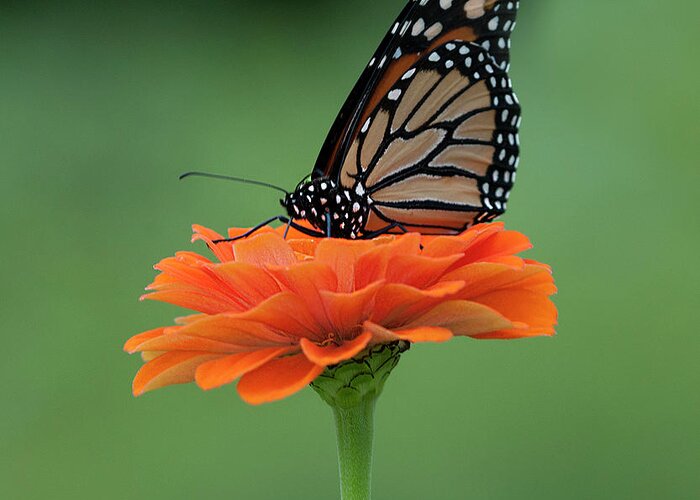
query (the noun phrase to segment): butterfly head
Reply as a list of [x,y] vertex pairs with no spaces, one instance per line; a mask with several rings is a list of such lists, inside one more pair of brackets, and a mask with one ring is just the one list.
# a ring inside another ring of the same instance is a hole
[[326,234],[330,231],[330,236],[334,237],[355,239],[360,235],[367,221],[369,213],[369,205],[368,198],[362,189],[352,191],[339,186],[336,182],[326,177],[323,177],[301,182],[293,192],[288,194],[281,202],[282,206],[286,209],[290,218],[296,220],[306,220],[319,231]]

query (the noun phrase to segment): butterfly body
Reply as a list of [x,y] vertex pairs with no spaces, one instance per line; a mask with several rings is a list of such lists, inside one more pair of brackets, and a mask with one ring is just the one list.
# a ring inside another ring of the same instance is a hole
[[323,235],[341,238],[356,239],[363,233],[369,215],[371,201],[361,183],[357,183],[352,189],[340,185],[334,180],[327,177],[319,177],[308,181],[300,183],[294,192],[288,194],[281,202],[292,220],[306,220]]

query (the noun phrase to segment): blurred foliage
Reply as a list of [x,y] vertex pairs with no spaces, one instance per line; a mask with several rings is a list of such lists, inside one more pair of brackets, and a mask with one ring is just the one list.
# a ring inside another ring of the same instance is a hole
[[[404,0],[305,1],[40,2],[0,1],[0,201],[3,340],[0,493],[1,498],[169,498],[336,498],[337,482],[332,418],[320,399],[310,390],[281,403],[251,409],[238,400],[232,387],[205,394],[191,386],[168,389],[134,400],[128,388],[140,361],[121,352],[122,341],[134,333],[169,322],[178,309],[135,302],[157,259],[189,246],[189,224],[198,222],[218,229],[254,223],[280,210],[274,192],[200,179],[177,183],[177,174],[192,168],[256,177],[291,187],[309,171],[332,118]],[[454,341],[447,345],[418,347],[405,355],[387,386],[378,410],[374,484],[377,498],[502,499],[697,498],[700,482],[697,314],[699,271],[693,260],[698,242],[698,156],[698,3],[681,2],[666,10],[655,1],[565,2],[539,0],[524,3],[514,39],[512,75],[524,107],[523,160],[506,222],[533,237],[533,257],[553,264],[560,289],[561,327],[557,338],[515,342]]]

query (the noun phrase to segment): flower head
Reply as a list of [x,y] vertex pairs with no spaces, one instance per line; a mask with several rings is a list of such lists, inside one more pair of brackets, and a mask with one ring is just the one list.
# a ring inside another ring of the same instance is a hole
[[[495,223],[478,225],[456,236],[389,235],[370,240],[314,239],[294,231],[285,239],[280,232],[269,228],[234,243],[213,243],[223,237],[208,229],[195,225],[193,240],[205,240],[218,260],[214,261],[192,252],[180,252],[154,266],[160,272],[143,298],[171,303],[198,312],[176,320],[176,325],[158,328],[132,337],[125,345],[126,352],[140,352],[146,362],[135,377],[133,389],[135,396],[168,385],[194,381],[203,389],[213,389],[240,379],[237,388],[241,398],[254,405],[284,398],[309,385],[327,368],[354,357],[373,346],[398,342],[445,342],[458,335],[481,339],[510,339],[554,334],[557,312],[549,297],[556,291],[549,266],[515,255],[531,247],[527,237]],[[242,228],[228,231],[232,238],[245,232]]]

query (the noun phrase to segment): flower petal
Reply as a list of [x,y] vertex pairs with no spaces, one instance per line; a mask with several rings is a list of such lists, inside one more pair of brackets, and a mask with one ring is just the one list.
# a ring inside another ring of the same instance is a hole
[[442,282],[430,288],[423,290],[401,284],[392,284],[386,285],[380,289],[375,300],[375,306],[370,317],[373,322],[390,328],[402,326],[417,316],[426,312],[436,305],[457,294],[464,286],[464,282]]
[[204,241],[220,262],[232,261],[234,258],[233,254],[232,243],[228,242],[224,242],[215,244],[214,241],[224,239],[224,237],[215,231],[200,225],[193,225],[192,228],[193,231],[192,242],[199,240]]
[[408,341],[413,343],[426,342],[435,342],[440,343],[448,341],[453,338],[453,333],[448,329],[440,327],[421,327],[396,330],[392,331],[374,323],[368,321],[363,325],[367,332],[371,333],[373,343],[387,343],[402,340]]
[[557,319],[557,310],[553,303],[546,294],[524,290],[502,290],[483,295],[478,298],[479,303],[483,304],[497,311],[514,322],[519,322],[543,332],[543,334],[553,334]]
[[351,293],[337,293],[325,291],[320,291],[320,300],[319,309],[323,310],[329,322],[328,331],[336,332],[342,334],[356,330],[370,315],[375,304],[377,294],[384,284],[381,282],[376,282],[361,290]]
[[276,358],[289,352],[289,348],[271,348],[245,353],[235,354],[204,363],[197,368],[195,375],[195,380],[199,387],[205,390],[213,389],[232,382],[247,373],[258,368],[271,360]]
[[213,296],[192,288],[186,288],[178,290],[165,290],[153,292],[142,296],[140,300],[154,300],[171,304],[195,311],[207,314],[217,314],[226,311],[236,312],[242,310],[240,306],[232,302]]
[[[426,288],[434,284],[458,261],[463,257],[460,253],[455,255],[439,258],[433,258],[415,255],[398,255],[393,258],[387,270],[386,277],[388,283],[400,283],[419,288]],[[451,280],[452,281],[459,281],[459,279]]]
[[419,233],[411,233],[409,234],[388,238],[384,240],[375,241],[375,246],[364,253],[358,258],[356,268],[355,285],[356,289],[363,288],[376,281],[385,279],[388,271],[397,258],[404,256],[419,256],[421,240]]
[[323,372],[325,368],[310,362],[303,353],[273,360],[255,370],[243,375],[237,387],[239,394],[243,400],[250,404],[257,405],[282,399],[295,393],[304,388]]
[[340,346],[332,344],[325,346],[320,346],[306,339],[301,339],[300,345],[305,356],[313,363],[324,367],[337,364],[353,357],[365,349],[372,337],[371,332],[366,332],[351,340],[345,341]]
[[464,281],[466,287],[459,293],[460,298],[477,300],[481,295],[502,289],[519,289],[532,291],[550,295],[556,292],[551,273],[548,268],[528,264],[517,269],[505,264],[483,263],[477,263],[462,267],[446,275],[444,279]]
[[[228,343],[231,347],[236,346],[250,350],[263,348],[288,346],[294,343],[290,336],[282,335],[265,323],[244,318],[239,315],[222,314],[211,316],[182,327],[178,333],[182,336],[200,337],[221,343]],[[227,352],[236,352],[236,350],[230,350]]]
[[200,352],[185,352],[176,351],[165,353],[142,366],[134,379],[132,389],[135,396],[169,385],[189,383],[193,381],[196,369],[200,364],[217,358],[222,355]]
[[241,262],[229,262],[223,264],[212,266],[211,271],[231,288],[231,293],[235,293],[239,298],[240,303],[244,304],[249,307],[257,305],[280,291],[280,287],[272,276],[264,270],[253,265]]
[[412,328],[425,326],[447,328],[455,335],[470,336],[492,332],[513,327],[513,323],[497,311],[484,305],[474,302],[459,300],[453,300],[441,303],[426,313],[416,318],[406,325],[407,328]]
[[160,337],[163,333],[166,327],[159,327],[133,336],[126,342],[123,348],[125,351],[131,354],[138,351],[138,347],[151,340]]
[[234,246],[234,252],[236,261],[251,264],[260,267],[264,267],[270,265],[284,266],[293,264],[297,262],[294,252],[279,234],[273,232],[269,233],[257,234],[249,238],[236,242]]
[[326,331],[330,331],[332,327],[322,305],[321,292],[325,290],[335,291],[337,287],[337,279],[335,273],[328,265],[317,262],[310,261],[299,263],[293,266],[281,267],[275,266],[269,268],[270,274],[275,277],[281,287],[290,291],[304,299],[306,303],[313,306],[307,308],[318,324]]
[[355,290],[355,278],[357,263],[360,256],[373,248],[375,244],[371,241],[367,240],[351,240],[333,239],[329,238],[318,243],[315,256],[317,261],[329,265],[334,271],[338,280],[338,292],[351,292]]

